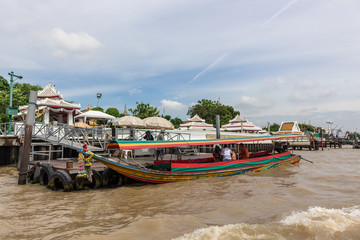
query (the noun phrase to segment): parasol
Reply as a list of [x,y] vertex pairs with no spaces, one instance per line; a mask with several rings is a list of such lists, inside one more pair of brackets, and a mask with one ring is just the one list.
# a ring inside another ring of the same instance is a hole
[[92,127],[87,124],[82,122],[77,122],[73,125],[76,127],[86,128],[90,128]]
[[145,127],[144,121],[141,119],[135,116],[123,116],[123,117],[116,119],[112,124],[113,126],[130,127]]
[[174,127],[172,123],[166,119],[161,117],[149,117],[145,119],[144,118],[145,127],[149,128],[162,129],[167,129],[171,130],[175,128]]

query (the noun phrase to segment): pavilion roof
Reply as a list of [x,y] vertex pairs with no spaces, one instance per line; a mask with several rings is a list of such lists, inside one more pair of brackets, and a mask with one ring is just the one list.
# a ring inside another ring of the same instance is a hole
[[236,117],[231,120],[230,120],[228,124],[222,126],[222,127],[224,130],[233,131],[239,131],[243,130],[248,131],[256,131],[254,132],[262,131],[262,129],[260,127],[256,126],[251,122],[246,119],[242,118],[238,115]]
[[189,119],[185,121],[184,122],[184,123],[193,122],[201,122],[205,123],[205,120],[201,118],[196,114],[196,115]]
[[229,123],[248,122],[248,120],[240,117],[240,115],[236,115],[235,118],[231,119],[229,122]]
[[43,90],[38,91],[38,95],[37,98],[55,98],[64,99],[58,90],[57,91],[54,85],[51,84],[53,83],[50,83],[46,85]]
[[47,98],[43,99],[38,99],[37,102],[38,106],[46,106],[59,108],[74,109],[80,109],[81,107],[81,105],[79,104],[70,103],[62,99],[52,99]]
[[189,127],[191,129],[202,129],[215,130],[215,127],[214,129],[213,125],[205,123],[206,122],[185,122],[187,123],[180,124],[180,128],[185,128]]

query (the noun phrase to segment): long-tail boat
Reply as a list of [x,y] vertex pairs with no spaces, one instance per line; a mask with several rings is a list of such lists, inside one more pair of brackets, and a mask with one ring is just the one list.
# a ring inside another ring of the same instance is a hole
[[[126,160],[116,157],[104,157],[100,155],[94,154],[93,159],[100,162],[124,176],[138,181],[152,183],[165,183],[199,179],[211,177],[220,177],[241,174],[251,171],[259,171],[276,167],[297,163],[301,160],[301,156],[292,154],[288,151],[276,154],[272,154],[270,151],[251,155],[249,159],[240,159],[228,161],[215,162],[211,154],[200,154],[192,156],[187,159],[180,159],[151,160],[153,164],[145,164],[138,160],[131,158]],[[237,138],[178,141],[111,141],[107,148],[110,150],[129,150],[151,148],[164,148],[191,147],[203,145],[228,144],[234,144],[248,142],[255,142],[284,139],[298,137],[295,135],[277,135],[275,136],[257,137]]]

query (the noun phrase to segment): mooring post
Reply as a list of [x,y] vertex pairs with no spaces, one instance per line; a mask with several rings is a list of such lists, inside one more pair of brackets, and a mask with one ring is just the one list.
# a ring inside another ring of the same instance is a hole
[[216,139],[220,139],[220,116],[218,115],[216,115]]
[[26,119],[25,128],[25,136],[23,146],[22,156],[20,164],[19,174],[18,185],[25,185],[26,183],[26,173],[27,175],[29,161],[32,138],[33,123],[34,125],[35,121],[35,112],[37,104],[36,105],[37,95],[37,91],[30,91],[30,94],[28,108]]

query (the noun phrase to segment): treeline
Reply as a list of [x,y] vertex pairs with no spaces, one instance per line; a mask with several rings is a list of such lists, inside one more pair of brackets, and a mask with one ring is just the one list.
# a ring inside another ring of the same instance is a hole
[[[221,125],[227,124],[229,121],[237,115],[241,115],[239,111],[235,111],[233,107],[221,104],[220,102],[206,99],[198,100],[198,103],[194,105],[189,108],[187,114],[191,117],[198,115],[206,121],[204,122],[211,124],[215,127],[216,125],[216,115],[220,115],[220,121]],[[129,108],[128,111],[134,116],[136,116],[142,119],[149,117],[156,116],[160,116],[158,108],[152,106],[148,103],[136,102],[136,108]],[[96,107],[92,110],[98,110],[106,113],[116,117],[120,117],[124,115],[120,113],[116,108],[109,108],[105,111],[100,107]],[[180,124],[184,121],[177,117],[173,118],[169,115],[164,115],[166,116],[161,116],[169,120],[173,124],[175,128],[179,128]]]
[[[28,105],[30,91],[38,91],[43,89],[40,86],[36,85],[32,85],[28,83],[22,83],[14,82],[13,87],[12,107],[14,108],[18,108],[19,106]],[[3,122],[8,122],[9,120],[9,115],[6,115],[6,110],[10,105],[10,85],[8,81],[2,76],[0,76],[0,120],[3,124]]]

